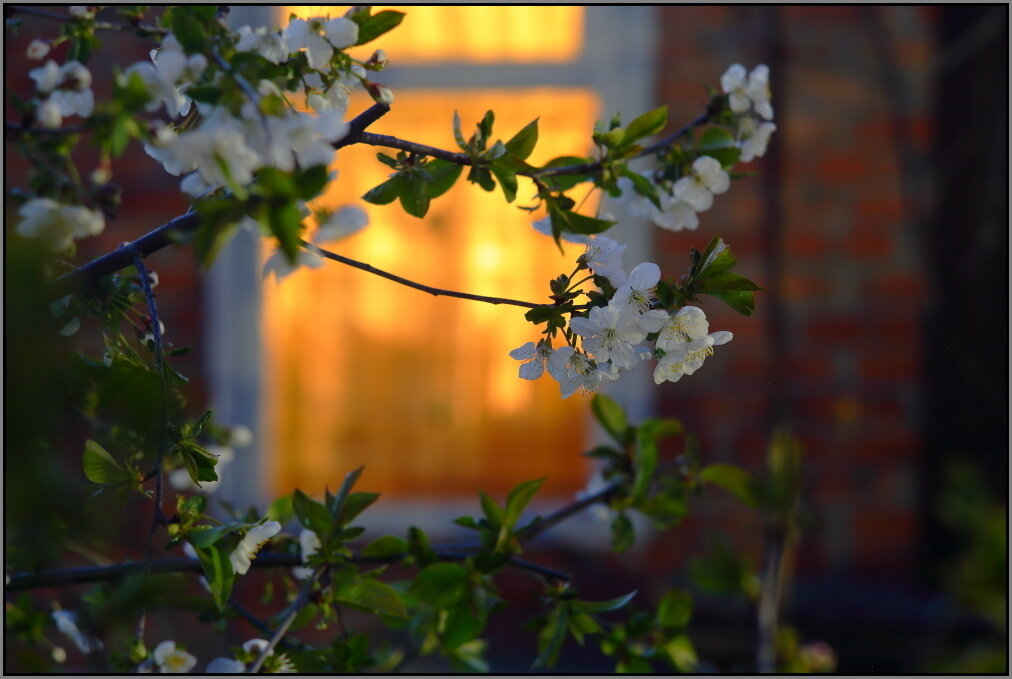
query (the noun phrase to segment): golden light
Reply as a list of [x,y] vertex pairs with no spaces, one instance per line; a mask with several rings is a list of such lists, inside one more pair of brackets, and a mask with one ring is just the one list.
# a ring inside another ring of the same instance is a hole
[[[345,473],[365,463],[371,489],[402,497],[504,491],[521,481],[547,475],[546,493],[570,493],[586,484],[586,468],[580,455],[585,443],[586,402],[575,397],[562,401],[555,380],[522,381],[508,351],[537,338],[537,329],[523,319],[524,308],[436,297],[332,261],[320,269],[298,271],[280,284],[266,283],[264,319],[268,437],[275,450],[267,456],[273,492],[286,492],[295,487],[314,493],[337,486]],[[359,197],[386,179],[391,169],[374,159],[378,148],[356,145],[338,151],[337,177],[320,203],[332,207],[354,202],[368,210],[371,224],[363,231],[332,246],[342,254],[415,281],[440,288],[531,301],[546,300],[548,279],[570,271],[578,249],[572,245],[564,257],[549,239],[531,229],[531,215],[515,206],[531,204],[535,189],[523,178],[514,205],[506,204],[499,189],[490,194],[460,178],[452,190],[434,201],[424,220],[408,216],[396,205],[368,205]],[[553,87],[503,90],[397,90],[394,109],[369,130],[453,150],[452,116],[458,110],[466,137],[488,109],[496,111],[495,136],[506,140],[540,113],[540,142],[529,161],[537,165],[559,155],[588,152],[588,132],[599,114],[600,100],[594,91]],[[490,8],[412,7],[408,16],[453,16],[462,29],[484,30]],[[365,94],[353,97],[350,116],[371,105]],[[551,27],[532,23],[525,31],[548,35]],[[391,55],[400,49],[379,41]]]

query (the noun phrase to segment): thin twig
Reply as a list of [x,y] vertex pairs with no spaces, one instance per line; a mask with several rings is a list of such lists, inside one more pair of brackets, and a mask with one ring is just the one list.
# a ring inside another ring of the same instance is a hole
[[[102,30],[140,31],[152,34],[163,35],[169,34],[170,30],[142,23],[134,24],[119,23],[104,21],[95,21],[95,29]],[[5,11],[11,13],[20,13],[62,22],[68,22],[76,20],[73,16],[50,12],[30,6],[22,6],[8,6]]]
[[308,601],[314,587],[321,576],[329,568],[329,564],[324,563],[317,567],[303,585],[296,599],[289,608],[281,624],[268,641],[267,645],[253,664],[247,669],[247,673],[254,674],[259,672],[268,656],[272,654],[274,649],[282,639],[286,633],[301,609]]
[[[396,149],[431,157],[466,166],[476,165],[475,159],[468,155],[401,139],[393,136],[370,133],[363,133],[356,142],[360,143]],[[588,163],[569,165],[553,168],[518,171],[517,175],[535,178],[581,174],[588,174],[601,170],[603,166],[603,161],[594,161]],[[708,110],[686,125],[676,130],[659,141],[643,149],[632,158],[638,158],[648,156],[667,147],[696,127],[707,122],[711,115]]]
[[13,135],[34,135],[49,136],[79,134],[88,131],[90,128],[84,125],[76,125],[57,128],[50,128],[26,126],[7,121],[4,121],[4,132]]
[[622,488],[623,484],[619,482],[613,482],[602,489],[561,508],[545,517],[538,517],[534,519],[525,526],[516,531],[517,537],[522,541],[529,541],[572,516],[579,513],[594,504],[607,501]]
[[441,289],[415,282],[379,269],[369,264],[340,255],[300,239],[300,244],[306,249],[328,259],[371,273],[395,282],[437,296],[444,296],[483,302],[496,305],[504,304],[529,308],[535,308],[546,305],[505,298],[486,296]]

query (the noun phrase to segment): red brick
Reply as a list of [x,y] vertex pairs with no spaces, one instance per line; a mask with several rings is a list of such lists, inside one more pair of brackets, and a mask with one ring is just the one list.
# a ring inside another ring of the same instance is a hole
[[919,352],[914,347],[904,351],[892,352],[887,356],[872,355],[863,357],[859,365],[859,375],[863,380],[901,382],[914,380],[920,377],[921,368]]
[[853,562],[858,570],[868,572],[894,571],[899,567],[908,566],[913,559],[917,525],[915,518],[909,511],[872,509],[866,509],[859,512],[854,518],[852,532],[854,547]]
[[868,229],[853,230],[845,239],[843,245],[847,252],[859,259],[866,258],[883,257],[888,255],[894,250],[894,239],[891,234],[883,230],[875,231]]

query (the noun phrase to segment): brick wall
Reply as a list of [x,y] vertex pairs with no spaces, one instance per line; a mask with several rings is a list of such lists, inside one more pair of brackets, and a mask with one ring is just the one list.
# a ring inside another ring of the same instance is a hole
[[[661,409],[701,434],[707,459],[733,461],[758,470],[763,463],[768,432],[777,421],[786,421],[805,444],[808,507],[815,524],[803,537],[800,566],[807,572],[848,572],[891,577],[910,573],[918,535],[916,467],[921,449],[922,366],[922,317],[929,294],[918,232],[905,219],[902,180],[893,143],[895,114],[910,131],[913,161],[923,164],[932,133],[928,64],[932,49],[933,14],[930,8],[789,7],[763,8],[660,7],[661,39],[659,99],[670,106],[673,125],[693,118],[706,95],[699,83],[715,83],[730,63],[771,63],[777,129],[768,156],[754,164],[762,176],[739,181],[702,216],[699,233],[657,234],[663,270],[681,271],[690,245],[701,249],[714,232],[720,232],[738,257],[741,271],[768,289],[757,294],[757,313],[746,320],[714,299],[705,305],[713,330],[732,330],[736,337],[690,379],[661,388]],[[704,502],[700,520],[739,528],[738,541],[755,544],[755,526],[730,503],[715,497]],[[904,96],[887,97],[875,35],[887,35]],[[674,554],[694,551],[700,537],[690,528],[667,547]]]

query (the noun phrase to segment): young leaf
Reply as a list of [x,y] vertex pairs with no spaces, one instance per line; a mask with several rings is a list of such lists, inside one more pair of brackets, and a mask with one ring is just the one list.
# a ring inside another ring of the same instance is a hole
[[218,478],[215,468],[218,456],[213,454],[193,442],[182,442],[176,447],[192,480],[197,483],[204,481],[216,481]]
[[549,614],[547,623],[539,635],[539,646],[540,652],[532,665],[532,669],[544,666],[552,666],[556,661],[568,628],[569,607],[559,604]]
[[435,199],[450,189],[459,177],[463,168],[461,165],[440,159],[434,159],[427,164],[426,168],[432,176],[432,181],[427,183],[426,187],[428,198]]
[[666,628],[682,629],[688,624],[692,610],[692,597],[687,591],[673,589],[666,593],[658,606],[656,618],[659,625]]
[[656,185],[641,174],[627,168],[621,172],[621,176],[625,177],[631,181],[634,189],[637,193],[646,197],[659,209],[661,209],[660,199]]
[[607,612],[617,610],[623,607],[636,596],[637,589],[627,594],[610,600],[595,602],[574,600],[569,603],[571,610],[575,613],[585,613],[590,614]]
[[469,575],[468,570],[458,564],[449,562],[437,562],[426,567],[417,575],[409,590],[412,594],[422,601],[439,608],[446,608],[456,603],[467,591],[469,584]]
[[362,199],[370,203],[381,205],[389,204],[398,198],[401,192],[406,187],[402,174],[396,174],[395,176],[370,190],[362,196]]
[[378,580],[367,578],[358,578],[339,588],[334,594],[335,602],[368,612],[395,618],[408,618],[407,610],[399,593],[392,587]]
[[648,137],[662,130],[667,123],[667,106],[663,106],[643,114],[632,121],[626,128],[623,136],[619,144],[619,148],[624,148],[630,146],[637,141],[643,138]]
[[750,316],[754,310],[754,293],[746,291],[718,291],[706,293],[723,301],[740,313],[746,316]]
[[503,523],[504,515],[502,508],[498,504],[495,499],[483,491],[479,491],[480,503],[486,517],[494,526],[498,526]]
[[516,196],[518,185],[516,174],[511,170],[493,162],[489,169],[499,181],[499,184],[508,203],[512,203]]
[[726,464],[712,464],[702,469],[699,474],[700,479],[723,489],[745,504],[751,507],[757,507],[759,503],[758,484],[754,477],[747,471],[737,466]]
[[408,550],[408,543],[400,537],[392,536],[384,536],[371,541],[362,551],[362,556],[370,558],[386,558],[400,556],[406,554]]
[[503,526],[512,529],[520,517],[521,513],[543,484],[547,477],[524,482],[518,485],[509,492],[506,499],[506,504],[503,521]]
[[[557,191],[565,191],[589,179],[589,175],[585,174],[574,174],[570,175],[551,175],[542,177],[539,179],[551,189]],[[562,156],[551,160],[539,169],[551,169],[571,166],[582,165],[588,162],[587,158],[575,156]]]
[[710,127],[705,130],[695,148],[699,151],[704,152],[704,155],[711,155],[709,152],[721,149],[731,149],[736,147],[736,142],[734,136],[724,129],[719,127]]
[[349,495],[336,518],[336,524],[340,526],[346,525],[377,500],[380,494],[373,492],[357,492]]
[[627,425],[625,414],[621,406],[609,397],[601,393],[597,393],[592,400],[592,409],[596,419],[601,425],[618,443],[622,444]]
[[295,514],[304,528],[311,530],[323,541],[330,535],[332,527],[332,519],[327,507],[321,503],[310,498],[297,488],[292,495],[292,503]]
[[571,211],[559,209],[554,209],[550,211],[553,232],[558,226],[558,231],[580,234],[596,234],[607,230],[618,222],[614,221],[592,218]]
[[98,443],[90,439],[85,442],[83,458],[83,468],[86,478],[91,482],[101,484],[123,481],[128,476],[128,472]]
[[533,151],[538,139],[538,117],[522,129],[505,144],[507,151],[513,156],[522,160],[526,160]]
[[405,13],[391,10],[385,10],[371,16],[366,13],[356,13],[352,15],[352,20],[359,24],[359,29],[357,45],[362,45],[372,41],[399,25],[403,19]]
[[220,610],[224,610],[230,596],[235,580],[235,574],[230,563],[229,554],[216,545],[212,545],[206,548],[196,550],[202,568],[215,602]]
[[293,496],[291,493],[278,498],[269,505],[265,513],[265,517],[269,520],[277,521],[283,525],[287,523],[294,517]]
[[611,547],[614,552],[621,553],[626,551],[631,548],[635,541],[635,530],[631,521],[625,513],[619,513],[613,520],[611,524]]
[[428,190],[428,182],[419,175],[412,173],[404,173],[403,178],[403,187],[399,195],[401,205],[407,213],[417,218],[423,218],[428,211],[430,202]]

